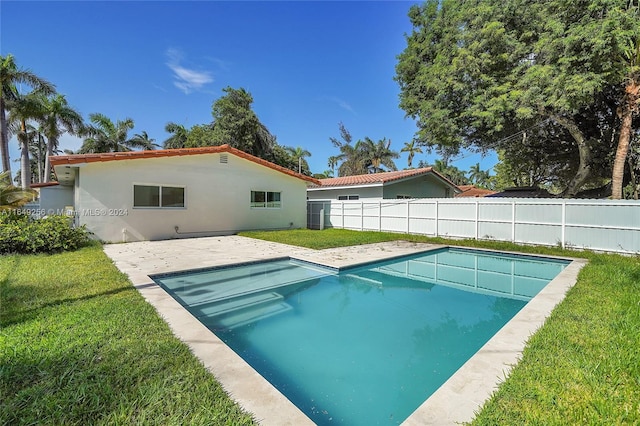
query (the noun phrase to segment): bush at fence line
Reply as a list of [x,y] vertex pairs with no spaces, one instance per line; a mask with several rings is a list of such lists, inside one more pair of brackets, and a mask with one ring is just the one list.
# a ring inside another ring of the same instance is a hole
[[89,234],[84,226],[74,227],[67,216],[51,216],[40,219],[31,219],[28,215],[12,212],[1,212],[0,217],[0,254],[18,253],[22,254],[47,253],[74,250],[88,243],[90,239]]

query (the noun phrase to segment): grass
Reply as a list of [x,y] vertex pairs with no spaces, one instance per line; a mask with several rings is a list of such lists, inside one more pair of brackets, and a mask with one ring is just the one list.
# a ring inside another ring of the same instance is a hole
[[[213,377],[171,333],[168,327],[103,253],[100,246],[95,245],[78,251],[53,255],[0,256],[0,424],[223,424],[236,425],[253,424],[252,418],[230,400]],[[473,425],[555,424],[640,424],[640,258],[517,245],[500,242],[455,241],[399,234],[328,229],[324,231],[251,232],[242,235],[317,249],[402,239],[419,242],[440,243],[525,252],[588,258],[590,262],[580,273],[578,281],[542,327],[530,340],[520,362],[474,420]]]
[[401,239],[410,241],[457,245],[532,253],[586,258],[590,261],[582,270],[575,285],[541,328],[530,339],[523,353],[522,359],[474,419],[471,425],[564,425],[568,424],[593,425],[640,425],[640,257],[573,251],[550,247],[522,246],[504,242],[465,240],[445,240],[412,235],[328,229],[323,231],[300,230],[275,232],[248,232],[241,235],[316,249]]
[[98,244],[73,252],[51,255],[30,255],[0,256],[0,425],[41,424],[85,425],[90,424],[218,424],[241,425],[253,424],[252,418],[232,402],[213,377],[179,340],[174,337],[166,324],[132,286],[126,276],[120,273],[106,256]]

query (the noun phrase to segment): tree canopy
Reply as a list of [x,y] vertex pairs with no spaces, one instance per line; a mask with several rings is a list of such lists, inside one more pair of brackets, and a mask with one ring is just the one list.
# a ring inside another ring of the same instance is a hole
[[223,89],[224,95],[214,101],[212,105],[212,122],[207,124],[200,124],[192,126],[187,132],[186,136],[182,134],[182,129],[174,123],[168,123],[166,129],[174,135],[165,141],[165,147],[170,148],[179,147],[184,139],[183,147],[217,146],[226,144],[243,151],[295,171],[300,171],[304,174],[311,175],[308,165],[304,158],[312,154],[301,148],[290,148],[279,145],[276,138],[260,120],[252,108],[253,98],[251,94],[243,88],[236,89],[229,87]]
[[437,149],[445,158],[464,148],[483,151],[494,149],[507,151],[511,145],[519,143],[509,137],[541,124],[555,137],[542,144],[551,157],[559,141],[565,145],[561,151],[570,151],[574,159],[567,174],[571,179],[563,183],[563,195],[572,197],[601,170],[600,156],[594,156],[594,147],[607,146],[609,162],[607,167],[615,184],[622,185],[622,173],[615,174],[616,167],[623,166],[633,132],[633,118],[640,110],[638,88],[640,81],[640,14],[637,0],[547,0],[536,2],[517,0],[429,0],[422,5],[412,7],[408,14],[414,29],[407,37],[407,47],[399,56],[396,71],[401,90],[400,105],[419,125],[415,139],[420,145]]
[[212,136],[216,145],[227,144],[248,153],[262,158],[271,156],[275,138],[261,122],[251,107],[254,101],[252,95],[243,88],[237,89],[227,87],[222,90],[226,94],[215,101],[212,106],[213,126]]

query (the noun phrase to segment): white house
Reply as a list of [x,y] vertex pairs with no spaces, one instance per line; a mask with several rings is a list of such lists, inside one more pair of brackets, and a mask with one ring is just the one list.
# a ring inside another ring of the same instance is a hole
[[343,177],[323,179],[319,180],[319,184],[308,188],[307,194],[308,200],[344,200],[377,199],[428,198],[449,198],[460,192],[459,188],[445,177],[429,167],[423,168]]
[[[230,234],[243,230],[304,228],[306,224],[306,193],[307,183],[319,184],[317,180],[292,171],[225,145],[215,147],[57,156],[50,159],[59,182],[58,197],[62,200],[73,200],[72,206],[55,206],[58,212],[73,207],[79,225],[85,225],[99,239],[110,242],[121,242]],[[41,194],[51,188],[41,188]]]

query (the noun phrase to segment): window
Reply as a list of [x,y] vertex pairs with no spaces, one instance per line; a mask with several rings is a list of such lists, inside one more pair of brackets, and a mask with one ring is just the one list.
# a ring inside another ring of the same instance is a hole
[[161,187],[162,200],[161,207],[184,207],[184,188],[178,187]]
[[281,208],[281,192],[255,191],[251,191],[251,208]]
[[359,195],[340,195],[339,197],[338,195],[338,200],[359,200]]
[[170,208],[175,207],[181,208],[185,207],[185,188],[183,187],[162,186],[148,185],[134,185],[134,207]]

